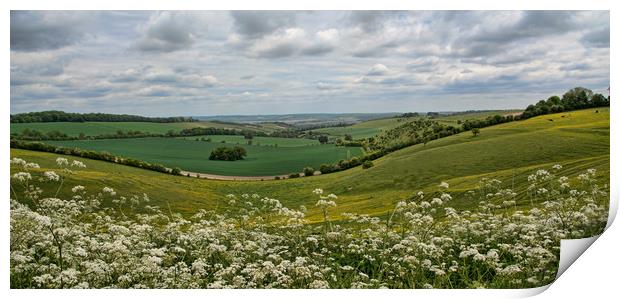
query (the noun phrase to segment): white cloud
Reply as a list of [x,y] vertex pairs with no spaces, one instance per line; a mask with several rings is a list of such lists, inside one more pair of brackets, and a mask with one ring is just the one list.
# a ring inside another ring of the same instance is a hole
[[385,65],[381,64],[375,64],[375,65],[371,67],[371,68],[366,74],[366,76],[382,76],[388,74],[389,70]]

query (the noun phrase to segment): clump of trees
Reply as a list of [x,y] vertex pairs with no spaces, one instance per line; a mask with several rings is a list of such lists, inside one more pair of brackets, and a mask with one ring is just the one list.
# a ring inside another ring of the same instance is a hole
[[313,176],[315,171],[314,168],[310,167],[305,167],[303,170],[304,176]]
[[88,121],[95,122],[150,122],[163,123],[186,122],[191,122],[198,121],[190,117],[147,117],[134,115],[120,114],[92,113],[69,113],[62,111],[50,110],[52,111],[47,111],[23,113],[12,115],[10,117],[10,122],[15,123],[53,122],[84,122]]
[[397,117],[402,118],[419,117],[419,113],[417,112],[407,112],[409,113],[404,113]]
[[599,93],[595,94],[589,89],[581,87],[575,87],[563,94],[561,98],[557,96],[551,96],[546,100],[542,100],[533,105],[529,105],[522,114],[522,118],[525,119],[539,115],[589,108],[610,106],[610,98],[606,97]]
[[247,155],[247,151],[242,147],[238,146],[231,147],[233,148],[225,147],[220,147],[213,150],[209,156],[209,160],[231,161],[242,160]]

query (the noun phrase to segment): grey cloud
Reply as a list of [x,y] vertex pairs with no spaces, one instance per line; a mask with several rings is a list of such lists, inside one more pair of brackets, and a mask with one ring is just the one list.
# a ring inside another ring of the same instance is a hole
[[457,56],[468,58],[482,57],[486,59],[492,56],[505,51],[509,47],[522,40],[530,38],[538,38],[551,35],[557,36],[565,34],[578,29],[580,20],[577,17],[575,12],[567,11],[524,11],[519,19],[515,23],[480,30],[469,36],[465,35],[459,38],[455,46]]
[[[151,19],[146,30],[145,34],[142,38],[135,46],[140,50],[146,52],[171,52],[189,48],[194,42],[196,38],[196,28],[190,15],[179,14],[172,12],[164,12],[159,15]],[[201,28],[205,30],[208,28]]]
[[591,68],[590,64],[586,63],[571,63],[573,64],[564,65],[560,67],[560,70],[565,71],[573,71],[577,70],[580,71],[587,70],[591,69]]
[[304,55],[311,56],[317,56],[321,55],[326,54],[333,51],[334,47],[330,45],[322,44],[315,44],[304,49],[300,52]]
[[352,25],[357,26],[366,32],[374,32],[383,28],[386,21],[390,19],[406,12],[398,11],[352,11],[349,16],[349,21]]
[[296,44],[292,43],[280,43],[282,44],[275,45],[269,48],[258,50],[256,53],[256,57],[265,58],[280,58],[292,56],[297,50]]
[[283,11],[231,11],[230,14],[234,20],[234,27],[237,33],[238,33],[249,38],[259,38],[263,36],[274,32],[280,28],[287,27],[294,25],[296,19],[295,12]]
[[589,47],[602,48],[608,48],[610,45],[610,26],[605,27],[598,30],[589,31],[585,33],[580,40],[583,44]]
[[550,34],[563,34],[577,28],[576,18],[574,12],[566,11],[526,11],[520,19],[515,24],[505,26],[489,31],[483,31],[473,38],[477,41],[495,43],[506,43],[526,38],[549,35]]
[[341,86],[336,85],[332,83],[326,82],[317,82],[316,87],[317,89],[322,90],[334,90],[341,89]]
[[10,16],[10,40],[11,50],[16,51],[29,51],[52,50],[57,49],[74,44],[80,41],[85,35],[83,31],[87,20],[82,14],[77,14],[69,12],[20,11],[11,11]]

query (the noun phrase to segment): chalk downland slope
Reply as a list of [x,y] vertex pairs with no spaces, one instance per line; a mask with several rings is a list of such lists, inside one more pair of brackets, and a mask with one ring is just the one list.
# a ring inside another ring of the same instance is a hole
[[[278,199],[286,206],[292,207],[307,206],[310,220],[321,221],[320,211],[314,206],[317,198],[310,192],[315,188],[323,188],[325,192],[338,194],[337,207],[330,213],[337,219],[343,212],[364,213],[374,215],[384,215],[393,208],[395,203],[420,191],[431,193],[438,189],[437,185],[442,181],[448,182],[455,198],[451,205],[461,209],[470,209],[478,203],[472,202],[462,193],[476,187],[482,177],[502,179],[504,187],[514,187],[521,195],[528,185],[527,175],[540,168],[548,168],[557,163],[564,166],[558,175],[574,176],[589,168],[597,169],[599,184],[609,184],[609,108],[598,108],[541,116],[522,121],[508,123],[481,129],[480,135],[475,137],[467,132],[399,150],[375,161],[375,167],[364,170],[360,167],[341,172],[306,178],[272,181],[238,182],[214,181],[174,176],[103,162],[80,159],[88,165],[87,169],[68,176],[61,193],[69,195],[71,186],[80,184],[92,189],[110,186],[121,192],[146,193],[152,198],[151,203],[188,215],[192,214],[199,209],[221,209],[226,194],[256,193]],[[54,159],[59,156],[53,154],[11,149],[11,157],[18,157],[41,164],[43,172],[47,168],[54,168]],[[526,198],[517,198],[517,205],[529,203]]]

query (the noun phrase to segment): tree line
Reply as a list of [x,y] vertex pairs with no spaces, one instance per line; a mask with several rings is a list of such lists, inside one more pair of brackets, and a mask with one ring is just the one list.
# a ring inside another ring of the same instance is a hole
[[564,93],[561,98],[556,95],[552,96],[545,100],[541,100],[535,104],[529,105],[521,114],[511,115],[498,115],[490,116],[485,119],[478,119],[466,120],[461,123],[464,130],[471,130],[475,128],[482,128],[502,123],[527,119],[533,117],[546,114],[563,112],[589,108],[604,107],[610,106],[610,96],[606,97],[599,93],[594,94],[590,89],[579,87],[575,87]]
[[37,130],[27,128],[18,133],[12,133],[10,137],[14,139],[35,141],[56,140],[60,141],[67,140],[83,140],[106,139],[138,138],[153,137],[183,137],[207,135],[242,135],[247,139],[251,139],[255,136],[268,137],[281,137],[279,136],[273,136],[264,132],[241,129],[214,128],[212,127],[208,128],[196,127],[197,128],[184,129],[178,132],[173,130],[163,133],[154,133],[144,132],[137,130],[130,130],[124,131],[120,129],[113,133],[109,133],[96,135],[88,135],[81,133],[77,136],[70,136],[57,130],[53,130],[45,133]]
[[144,122],[165,123],[188,122],[194,122],[198,120],[188,117],[148,117],[135,115],[121,114],[93,113],[70,113],[62,111],[51,110],[51,111],[33,112],[10,115],[10,123],[25,123],[48,122],[121,122]]
[[10,147],[13,148],[37,151],[53,153],[58,154],[75,156],[90,159],[110,162],[159,172],[175,175],[181,175],[181,169],[177,167],[169,168],[162,165],[131,158],[126,158],[118,156],[105,152],[98,152],[90,150],[86,150],[77,148],[70,148],[52,145],[39,142],[31,142],[16,140],[10,140]]

